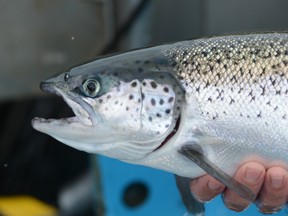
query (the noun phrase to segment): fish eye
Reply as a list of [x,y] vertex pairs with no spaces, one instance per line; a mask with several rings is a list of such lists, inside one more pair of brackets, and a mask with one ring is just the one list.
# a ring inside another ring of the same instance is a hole
[[84,81],[82,85],[82,91],[86,96],[91,97],[96,97],[98,94],[100,90],[100,85],[99,81],[98,81],[95,79],[88,79]]

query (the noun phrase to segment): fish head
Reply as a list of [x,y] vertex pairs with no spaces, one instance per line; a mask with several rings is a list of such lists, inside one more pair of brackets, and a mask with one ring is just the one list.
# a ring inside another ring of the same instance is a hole
[[31,122],[34,128],[49,135],[66,144],[77,149],[92,153],[96,153],[125,161],[141,159],[161,146],[174,131],[180,116],[180,108],[183,101],[184,92],[178,81],[168,69],[167,64],[159,69],[159,62],[151,61],[151,55],[144,56],[135,51],[134,53],[122,54],[98,60],[75,68],[70,71],[41,82],[40,86],[43,91],[56,94],[62,97],[75,113],[74,117],[62,119],[50,119],[36,118]]

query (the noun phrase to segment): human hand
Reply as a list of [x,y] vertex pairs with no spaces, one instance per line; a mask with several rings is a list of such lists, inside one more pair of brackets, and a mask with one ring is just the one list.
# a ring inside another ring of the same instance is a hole
[[[280,211],[287,202],[288,196],[288,171],[281,167],[272,167],[266,170],[262,164],[255,162],[247,162],[240,167],[234,177],[238,181],[246,186],[257,195],[255,202],[259,210],[263,213],[274,213]],[[239,212],[244,210],[249,206],[250,202],[242,198],[209,175],[205,175],[197,179],[191,181],[190,186],[192,192],[198,200],[205,202],[212,199],[219,194],[222,193],[224,202],[227,208]]]

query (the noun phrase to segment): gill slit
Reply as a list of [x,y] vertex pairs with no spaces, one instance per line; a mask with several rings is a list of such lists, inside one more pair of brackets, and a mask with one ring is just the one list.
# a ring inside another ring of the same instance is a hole
[[142,116],[143,104],[143,100],[142,89],[143,91],[142,86],[142,82],[139,81],[141,80],[138,80],[140,84],[140,100],[141,104],[140,105],[140,126],[141,130],[143,127],[142,120]]

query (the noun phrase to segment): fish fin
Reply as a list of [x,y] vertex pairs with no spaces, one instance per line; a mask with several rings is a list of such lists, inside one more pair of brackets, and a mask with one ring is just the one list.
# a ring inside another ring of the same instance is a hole
[[189,183],[191,179],[189,178],[179,176],[175,175],[176,181],[177,186],[181,195],[182,200],[184,203],[188,211],[194,216],[204,216],[205,212],[204,204],[195,199],[190,189]]
[[233,191],[243,198],[250,201],[254,201],[255,199],[255,194],[247,187],[234,179],[221,169],[210,161],[203,153],[203,150],[201,146],[197,144],[192,144],[194,145],[185,145],[179,150],[179,154],[180,153],[190,160],[196,164],[204,170],[210,175],[225,185],[225,186]]

